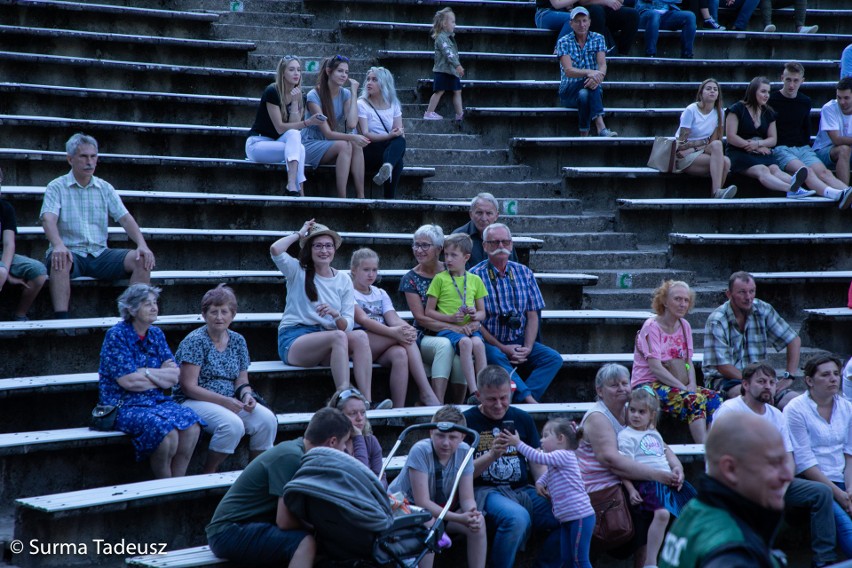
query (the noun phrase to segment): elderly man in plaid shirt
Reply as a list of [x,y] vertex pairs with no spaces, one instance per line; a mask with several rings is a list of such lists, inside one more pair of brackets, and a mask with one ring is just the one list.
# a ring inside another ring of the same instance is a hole
[[574,8],[570,13],[571,32],[558,39],[555,50],[561,69],[561,77],[559,91],[559,98],[562,105],[567,108],[574,108],[578,110],[580,136],[588,136],[593,119],[595,123],[600,137],[617,137],[617,133],[607,128],[603,120],[602,85],[607,72],[605,39],[601,34],[589,31],[590,23],[589,11],[585,8],[580,6]]
[[485,228],[483,235],[483,247],[489,258],[472,267],[471,272],[481,278],[488,292],[485,298],[486,318],[482,323],[481,332],[485,340],[487,363],[501,366],[509,372],[516,385],[514,402],[535,403],[539,401],[562,365],[562,358],[559,353],[537,341],[540,322],[539,313],[544,307],[544,302],[532,271],[522,264],[508,260],[513,249],[511,232],[505,224],[495,223]]
[[767,347],[770,343],[778,351],[786,349],[786,368],[776,388],[775,405],[781,407],[798,394],[790,389],[799,364],[801,341],[798,335],[771,305],[756,298],[756,284],[751,274],[742,271],[731,274],[726,293],[728,301],[713,311],[705,322],[704,355],[702,368],[706,384],[711,384],[730,399],[741,395],[742,371],[748,364],[766,360]]
[[[155,260],[133,216],[129,213],[112,185],[94,175],[98,156],[97,141],[92,137],[77,132],[66,143],[67,159],[71,167],[71,172],[50,182],[46,189],[40,216],[45,234],[50,244],[45,260],[49,273],[49,286],[56,319],[67,319],[70,300],[70,279],[83,276],[112,281],[130,276],[130,283],[149,283]],[[134,250],[107,248],[109,216],[121,225],[129,237],[138,247]]]

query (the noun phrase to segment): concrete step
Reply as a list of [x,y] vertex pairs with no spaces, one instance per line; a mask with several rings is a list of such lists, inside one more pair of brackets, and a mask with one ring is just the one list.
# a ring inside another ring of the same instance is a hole
[[[587,272],[598,277],[598,286],[604,289],[622,289],[637,288],[654,289],[667,279],[680,280],[692,283],[696,281],[696,272],[665,267],[653,268],[635,268],[628,265],[622,268],[608,269],[591,269]],[[649,309],[649,301],[644,305]],[[638,309],[640,305],[633,309]]]
[[[584,307],[589,309],[608,310],[628,310],[651,309],[651,302],[656,287],[621,289],[623,288],[600,288],[596,286],[583,291]],[[724,293],[719,286],[690,286],[696,295],[693,309],[704,308],[714,308],[726,301]],[[692,324],[692,318],[687,318]]]
[[[266,54],[274,53],[274,46],[283,41],[296,43],[305,42],[318,42],[333,43],[339,40],[334,30],[317,27],[302,26],[281,28],[267,26],[247,25],[240,23],[219,23],[211,25],[211,32],[214,37],[222,37],[242,39],[250,39],[256,42],[258,48],[258,52]],[[309,60],[317,60],[318,55],[305,53],[304,57]],[[304,16],[313,17],[309,14],[294,12],[293,16]]]
[[314,16],[309,13],[295,13],[284,11],[273,10],[264,12],[256,11],[232,12],[220,12],[218,22],[224,24],[230,24],[246,26],[252,26],[274,28],[303,27],[314,27]]
[[[453,165],[448,165],[441,163],[433,163],[429,167],[435,167],[435,175],[433,179],[437,181],[460,180],[465,180],[479,182],[499,182],[503,180],[512,181],[522,181],[529,180],[535,173],[528,165],[471,165],[467,166]],[[468,196],[467,192],[456,197]]]
[[619,269],[625,271],[630,271],[643,268],[663,270],[667,265],[667,250],[651,249],[649,250],[619,251],[604,251],[598,250],[586,251],[557,252],[546,250],[538,251],[530,257],[530,266],[534,271],[565,270],[569,267],[584,266],[591,274],[597,274],[600,269]]
[[[510,180],[502,181],[471,181],[459,180],[447,181],[438,177],[436,169],[436,177],[425,181],[421,187],[422,197],[439,199],[463,196],[474,196],[481,192],[491,193],[499,199],[511,199],[520,195],[546,200],[550,198],[559,197],[562,190],[562,184],[556,181],[536,180],[514,181]],[[566,202],[574,202],[579,200],[560,200],[556,203]]]
[[436,164],[466,166],[505,166],[511,164],[508,149],[472,149],[448,148],[408,147],[406,151],[406,160],[418,164]]
[[653,144],[653,137],[648,136],[605,138],[595,136],[583,137],[576,135],[552,137],[515,137],[510,140],[510,145],[514,159],[551,173],[553,168],[586,166],[645,167]]
[[[563,251],[601,250],[605,251],[620,250],[635,250],[637,245],[636,235],[631,233],[611,232],[605,228],[591,232],[565,233],[547,233],[535,232],[531,233],[545,242],[544,250]],[[582,225],[594,224],[593,221],[581,224],[577,229],[583,229]],[[573,228],[575,224],[568,225]]]
[[570,232],[571,234],[578,233],[600,233],[613,229],[613,217],[608,215],[559,215],[554,213],[550,215],[517,215],[510,217],[513,230],[525,233],[534,232],[546,235],[550,235]]

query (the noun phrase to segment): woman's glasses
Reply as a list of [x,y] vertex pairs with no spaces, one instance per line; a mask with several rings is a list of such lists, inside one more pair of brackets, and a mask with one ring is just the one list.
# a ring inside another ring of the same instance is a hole
[[417,250],[428,250],[434,245],[430,243],[416,242],[412,244],[412,249]]

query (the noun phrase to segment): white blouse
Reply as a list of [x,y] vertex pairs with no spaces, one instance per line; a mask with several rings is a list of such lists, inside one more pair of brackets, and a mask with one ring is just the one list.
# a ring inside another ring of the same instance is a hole
[[816,465],[828,479],[834,482],[844,482],[845,459],[846,455],[852,456],[852,404],[840,395],[834,396],[834,405],[831,416],[831,421],[827,422],[818,412],[817,407],[810,394],[806,392],[790,401],[783,410],[790,434],[793,448],[796,475]]

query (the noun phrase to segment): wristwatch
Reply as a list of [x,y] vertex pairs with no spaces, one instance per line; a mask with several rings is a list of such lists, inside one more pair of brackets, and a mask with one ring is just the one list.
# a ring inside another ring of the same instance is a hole
[[785,371],[782,375],[782,379],[795,379],[795,376],[790,373],[789,371]]

